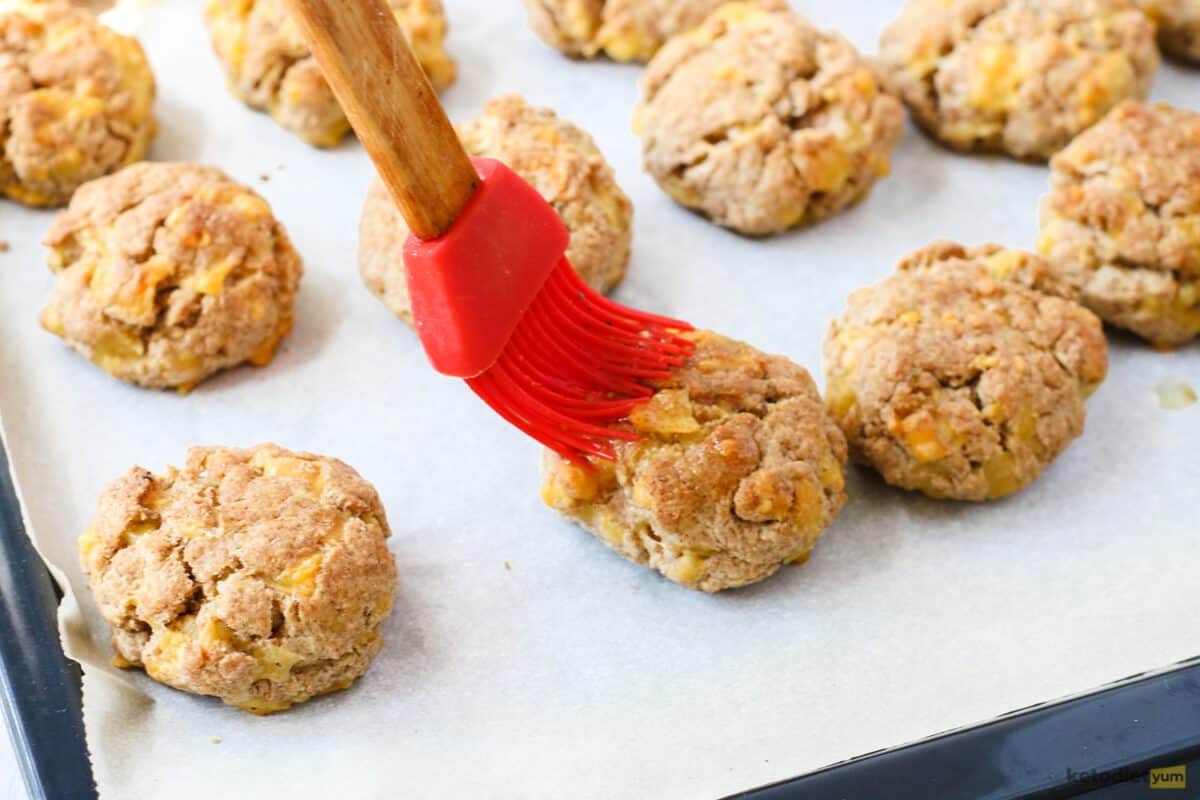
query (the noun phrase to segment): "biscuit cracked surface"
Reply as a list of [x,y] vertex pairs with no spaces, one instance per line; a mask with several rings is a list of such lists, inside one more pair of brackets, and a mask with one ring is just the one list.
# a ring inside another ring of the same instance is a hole
[[80,187],[69,207],[56,218],[46,237],[50,267],[57,277],[48,305],[40,317],[43,326],[114,377],[147,387],[187,389],[218,371],[247,361],[265,366],[292,325],[294,302],[302,272],[301,260],[267,203],[252,190],[231,180],[218,169],[184,163],[143,163]]
[[895,98],[883,91],[874,73],[844,37],[820,31],[789,11],[772,12],[747,3],[731,3],[721,7],[698,28],[673,38],[647,66],[634,125],[642,141],[644,167],[671,197],[726,227],[750,235],[767,235],[828,217],[864,197],[878,179],[888,173],[890,154],[902,131],[902,109]]
[[192,447],[183,470],[171,468],[159,476],[137,466],[103,490],[95,519],[78,541],[85,574],[101,614],[110,626],[117,664],[143,668],[153,679],[184,691],[214,696],[255,714],[271,713],[331,691],[347,688],[364,673],[382,645],[380,630],[391,610],[397,570],[385,541],[390,534],[384,510],[374,488],[346,464],[334,459],[263,445],[244,450],[218,447]]
[[970,249],[948,243],[937,243],[904,259],[895,275],[851,295],[847,311],[832,324],[824,346],[828,406],[848,439],[852,459],[877,469],[887,483],[939,498],[978,501],[1008,496],[1029,484],[1084,431],[1085,399],[1103,380],[1107,371],[1107,347],[1099,318],[1078,304],[1029,287],[1057,288],[1055,276],[1038,257],[992,245]]
[[1130,101],[1118,107],[1100,123],[1082,135],[1052,161],[1051,191],[1042,204],[1039,249],[1062,279],[1079,291],[1082,302],[1110,323],[1127,329],[1160,346],[1180,346],[1200,334],[1200,114],[1160,104],[1148,105]]
[[[208,0],[206,20],[214,50],[225,69],[231,91],[249,107],[267,111],[280,125],[314,146],[329,147],[338,143],[350,130],[350,125],[286,9],[285,0]],[[387,0],[416,57],[436,90],[443,90],[455,81],[456,66],[443,49],[447,26],[442,0]]]
[[153,113],[155,82],[139,42],[105,27],[91,13],[64,4],[21,2],[12,11],[0,12],[0,194],[32,206],[64,205],[78,186],[143,158],[156,129]]
[[[567,55],[578,58],[590,58],[602,54],[618,61],[646,62],[674,35],[688,31],[703,22],[706,17],[729,0],[525,0],[531,27],[543,41]],[[754,0],[754,5],[775,10],[786,10],[786,0]]]
[[627,424],[643,437],[637,442],[617,442],[617,463],[597,461],[593,472],[574,465],[548,451],[544,454],[542,500],[589,531],[626,559],[651,567],[681,585],[713,593],[766,579],[786,563],[801,563],[845,503],[844,476],[846,441],[826,411],[809,372],[781,356],[766,355],[745,344],[708,332],[689,334],[697,343],[695,355],[660,386],[651,401],[635,410]]
[[1200,62],[1200,3],[1195,0],[1136,0],[1139,4],[1158,26],[1158,40],[1163,51],[1171,57],[1192,62]]
[[1153,22],[1130,0],[909,0],[898,19],[887,28],[880,41],[880,61],[919,125],[954,149],[1003,152],[1022,159],[1046,160],[1067,145],[1075,135],[1092,125],[1123,99],[1146,97],[1159,62]]
[[[509,95],[490,100],[480,116],[456,126],[461,141],[468,153],[502,161],[525,179],[552,205],[570,232],[570,244],[566,254],[577,273],[596,291],[608,292],[623,280],[630,256],[633,204],[617,184],[612,169],[587,133],[548,109],[531,106],[519,96]],[[376,178],[370,186],[360,222],[359,267],[364,284],[397,316],[412,325],[411,307],[403,265],[403,247],[408,234],[407,226],[381,181]]]

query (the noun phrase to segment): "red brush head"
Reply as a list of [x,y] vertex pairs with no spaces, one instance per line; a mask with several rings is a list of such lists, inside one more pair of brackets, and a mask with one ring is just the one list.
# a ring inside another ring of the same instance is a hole
[[694,343],[676,333],[692,329],[687,323],[647,314],[612,302],[586,286],[564,257],[522,320],[494,367],[467,382],[474,391],[506,420],[563,457],[590,468],[589,458],[616,459],[611,440],[636,441],[639,437],[631,431],[609,427],[654,394],[654,382],[664,380],[694,352]]
[[556,212],[531,185],[502,163],[491,159],[473,158],[482,183],[452,228],[438,239],[422,240],[410,235],[405,248],[406,275],[417,331],[433,367],[443,374],[463,378],[473,377],[493,366],[526,311],[565,252],[570,235]]
[[465,378],[473,390],[507,421],[565,457],[586,465],[588,457],[615,458],[610,439],[637,440],[636,434],[610,427],[653,394],[653,381],[663,380],[694,351],[693,343],[676,333],[690,329],[689,324],[629,309],[600,296],[580,279],[564,256],[569,236],[555,210],[525,181],[498,161],[473,159],[483,183],[455,225],[439,239],[426,241],[410,237],[405,248],[405,264],[414,317],[422,343],[435,369],[445,374]]

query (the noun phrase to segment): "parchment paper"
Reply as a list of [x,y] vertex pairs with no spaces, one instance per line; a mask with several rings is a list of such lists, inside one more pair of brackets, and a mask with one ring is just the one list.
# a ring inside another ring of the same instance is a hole
[[[67,652],[84,663],[87,734],[103,799],[274,797],[696,798],[721,796],[1200,654],[1196,501],[1200,408],[1160,411],[1152,389],[1164,377],[1200,382],[1200,346],[1163,354],[1115,334],[1111,377],[1090,403],[1088,431],[1033,488],[1007,501],[979,506],[941,503],[889,489],[867,473],[851,470],[850,503],[804,567],[790,568],[761,586],[711,597],[687,591],[619,558],[541,505],[537,495],[537,448],[494,417],[461,385],[427,370],[415,337],[362,288],[355,270],[357,219],[372,166],[354,141],[327,153],[310,149],[228,95],[202,26],[200,2],[160,0],[124,15],[147,47],[161,85],[154,159],[211,162],[261,190],[288,227],[307,263],[295,331],[272,366],[226,373],[185,397],[121,385],[75,355],[35,324],[52,282],[38,243],[52,215],[0,202],[0,319],[0,408],[37,544],[68,582],[62,618]],[[247,445],[266,440],[344,458],[379,487],[394,528],[401,588],[382,654],[358,686],[274,717],[259,718],[110,669],[107,637],[83,584],[74,545],[103,486],[134,463],[156,470],[180,461],[191,443]],[[937,237],[1031,247],[1045,168],[947,153],[910,130],[896,153],[894,172],[863,205],[812,229],[764,241],[743,240],[679,209],[640,171],[638,142],[629,130],[639,67],[566,61],[532,37],[517,1],[447,0],[461,79],[444,97],[454,117],[468,117],[495,93],[520,91],[591,130],[636,204],[635,255],[619,299],[686,319],[790,356],[818,374],[821,337],[851,290],[887,275],[901,256]],[[821,26],[840,29],[868,53],[900,2],[796,3]],[[1167,66],[1156,84],[1155,97],[1200,107],[1200,74]]]

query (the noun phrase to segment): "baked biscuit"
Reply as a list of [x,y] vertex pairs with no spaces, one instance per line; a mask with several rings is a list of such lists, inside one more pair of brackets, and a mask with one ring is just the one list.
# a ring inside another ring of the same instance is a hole
[[213,373],[246,361],[262,366],[270,362],[280,341],[290,331],[302,264],[285,231],[261,196],[214,168],[184,163],[143,163],[82,186],[50,228],[45,243],[50,249],[49,264],[57,279],[41,321],[44,327],[116,378],[148,387],[189,389]]
[[[225,70],[231,91],[249,107],[267,111],[280,125],[314,146],[329,147],[338,143],[351,127],[293,21],[289,18],[284,0],[208,0],[206,19],[214,49]],[[447,26],[441,0],[387,0],[416,57],[436,90],[441,90],[455,82],[456,66],[443,49]]]
[[[603,54],[617,61],[647,62],[670,37],[696,27],[710,14],[729,0],[525,0],[531,28],[543,41],[567,55],[577,58],[590,58]],[[786,0],[751,0],[755,5],[774,10],[787,10]]]
[[156,129],[153,113],[156,84],[139,42],[105,27],[90,13],[65,4],[22,2],[9,12],[0,11],[0,194],[32,206],[57,206],[66,203],[78,186],[143,159]]
[[[472,155],[493,158],[506,163],[539,191],[558,213],[571,234],[567,256],[578,274],[593,288],[603,293],[611,290],[624,278],[630,255],[632,231],[632,203],[616,183],[612,169],[588,134],[548,109],[530,106],[518,95],[507,95],[489,101],[482,115],[459,125],[457,129],[465,149]],[[359,266],[363,282],[395,314],[411,325],[412,315],[403,264],[403,248],[409,230],[382,183],[377,178],[369,188],[360,223]]]
[[876,468],[887,483],[939,498],[978,501],[1011,495],[1029,484],[1084,430],[1085,399],[1107,375],[1107,346],[1099,319],[1079,304],[1032,289],[1028,285],[1054,285],[1046,266],[1030,255],[993,246],[971,249],[939,242],[904,259],[895,275],[851,295],[847,311],[832,324],[824,346],[828,406],[847,438],[853,460]]
[[902,131],[902,110],[897,100],[883,91],[873,72],[849,43],[839,35],[821,32],[789,11],[771,12],[745,2],[723,5],[698,28],[674,38],[651,60],[642,81],[643,96],[635,115],[635,129],[642,140],[644,166],[666,192],[684,206],[699,211],[721,225],[748,235],[774,234],[797,225],[822,220],[862,198],[889,168],[889,156]]
[[1022,159],[1045,160],[1066,146],[1075,135],[1095,123],[1123,99],[1146,97],[1159,62],[1152,21],[1130,0],[909,0],[898,19],[885,30],[880,44],[880,61],[919,125],[954,149],[1003,152]]
[[216,447],[190,448],[185,467],[156,475],[136,466],[103,490],[94,522],[78,540],[84,571],[99,610],[110,627],[117,666],[143,668],[152,679],[184,691],[218,697],[226,703],[257,714],[277,712],[318,695],[346,688],[365,672],[382,645],[381,629],[392,608],[397,569],[385,541],[391,533],[376,490],[348,465],[334,459],[261,445],[246,450]]
[[1052,161],[1051,191],[1042,204],[1039,249],[1064,281],[1079,291],[1081,301],[1109,323],[1128,329],[1159,346],[1180,346],[1200,334],[1200,114],[1160,104],[1150,105],[1130,101],[1113,110],[1102,122],[1080,136]]
[[616,464],[598,461],[590,472],[547,451],[544,457],[542,499],[630,560],[653,568],[674,582],[710,593],[754,583],[774,574],[785,563],[801,563],[845,503],[844,476],[846,441],[827,413],[808,371],[780,356],[766,355],[745,344],[708,332],[689,334],[697,346],[694,356],[658,387],[653,399],[633,412],[627,425],[642,436],[638,442],[618,442]]
[[1146,11],[1158,26],[1158,41],[1163,51],[1171,57],[1187,61],[1200,62],[1200,3],[1195,0],[1137,0],[1138,4]]

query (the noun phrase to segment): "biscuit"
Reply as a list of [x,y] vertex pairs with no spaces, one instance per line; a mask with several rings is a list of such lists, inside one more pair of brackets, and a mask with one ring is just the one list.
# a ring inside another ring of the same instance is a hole
[[543,500],[630,560],[650,567],[686,587],[713,593],[766,579],[787,563],[801,563],[845,503],[844,472],[847,443],[826,411],[809,372],[781,356],[766,355],[745,344],[708,332],[688,334],[697,344],[694,356],[659,385],[651,401],[633,411],[626,426],[642,435],[638,442],[616,442],[616,464],[598,461],[590,472],[546,451],[543,463]]
[[117,666],[143,668],[152,679],[184,691],[218,697],[226,703],[257,714],[275,713],[319,695],[348,687],[365,672],[382,645],[381,628],[391,611],[396,582],[396,567],[385,541],[391,533],[376,490],[349,466],[335,459],[260,445],[246,450],[217,447],[191,447],[184,468],[157,475],[135,466],[103,490],[93,522],[79,540],[83,568],[99,610],[110,627]]
[[303,264],[264,199],[214,168],[184,163],[143,163],[82,186],[53,223],[46,237],[50,267],[57,277],[50,299],[40,318],[43,326],[114,377],[148,387],[189,389],[213,373],[246,361],[262,366],[270,362],[280,341],[289,332]]
[[[571,234],[567,256],[577,273],[595,290],[607,293],[623,280],[630,256],[632,229],[632,203],[616,183],[613,171],[588,134],[548,109],[529,106],[521,96],[507,95],[489,101],[482,115],[459,125],[457,129],[465,149],[472,155],[494,158],[507,164],[539,191],[558,213]],[[412,325],[411,309],[403,265],[403,246],[409,230],[382,183],[377,178],[369,188],[360,223],[359,266],[363,282],[397,316]]]
[[[696,27],[710,14],[729,0],[525,0],[531,28],[543,41],[567,55],[576,58],[591,58],[601,54],[618,61],[647,62],[670,37]],[[786,0],[752,0],[755,5],[774,10],[786,10]]]
[[771,12],[744,2],[723,5],[698,28],[673,38],[651,61],[642,80],[642,95],[633,126],[642,140],[644,166],[664,190],[678,202],[731,229],[749,235],[775,234],[796,225],[820,221],[866,196],[877,179],[888,173],[890,154],[901,134],[903,117],[899,101],[883,91],[874,73],[849,43],[839,35],[821,32],[789,11]]
[[[314,146],[329,147],[339,143],[351,126],[286,9],[285,0],[207,0],[206,20],[214,50],[225,69],[231,92],[250,107],[268,112],[280,125]],[[387,0],[416,57],[436,90],[443,90],[455,81],[456,67],[443,48],[447,25],[441,0]]]
[[904,259],[895,275],[851,295],[848,309],[832,325],[824,345],[827,403],[848,439],[852,460],[876,469],[887,483],[939,498],[978,501],[1008,496],[1027,486],[1084,431],[1085,399],[1103,380],[1107,371],[1107,347],[1100,320],[1079,304],[1035,290],[1029,285],[1053,286],[1054,278],[1035,256],[993,246],[971,249],[939,242]]
[[1051,190],[1041,205],[1041,230],[1038,247],[1064,281],[1076,289],[1083,303],[1108,322],[1129,330],[1159,346],[1180,346],[1200,334],[1200,114],[1160,104],[1150,105],[1129,101],[1114,109],[1104,120],[1079,137],[1051,161]]
[[0,11],[0,194],[32,206],[58,206],[67,202],[78,186],[143,159],[156,130],[153,110],[156,83],[139,42],[105,27],[90,13],[64,4],[23,2],[7,13]]
[[1137,0],[1138,3],[1155,22],[1158,27],[1158,41],[1163,51],[1170,56],[1185,61],[1200,62],[1200,3],[1195,0]]
[[954,149],[1002,152],[1021,159],[1046,160],[1067,145],[1076,134],[1091,126],[1123,99],[1146,97],[1159,62],[1152,21],[1129,0],[909,0],[898,19],[885,30],[880,45],[880,61],[919,125]]

